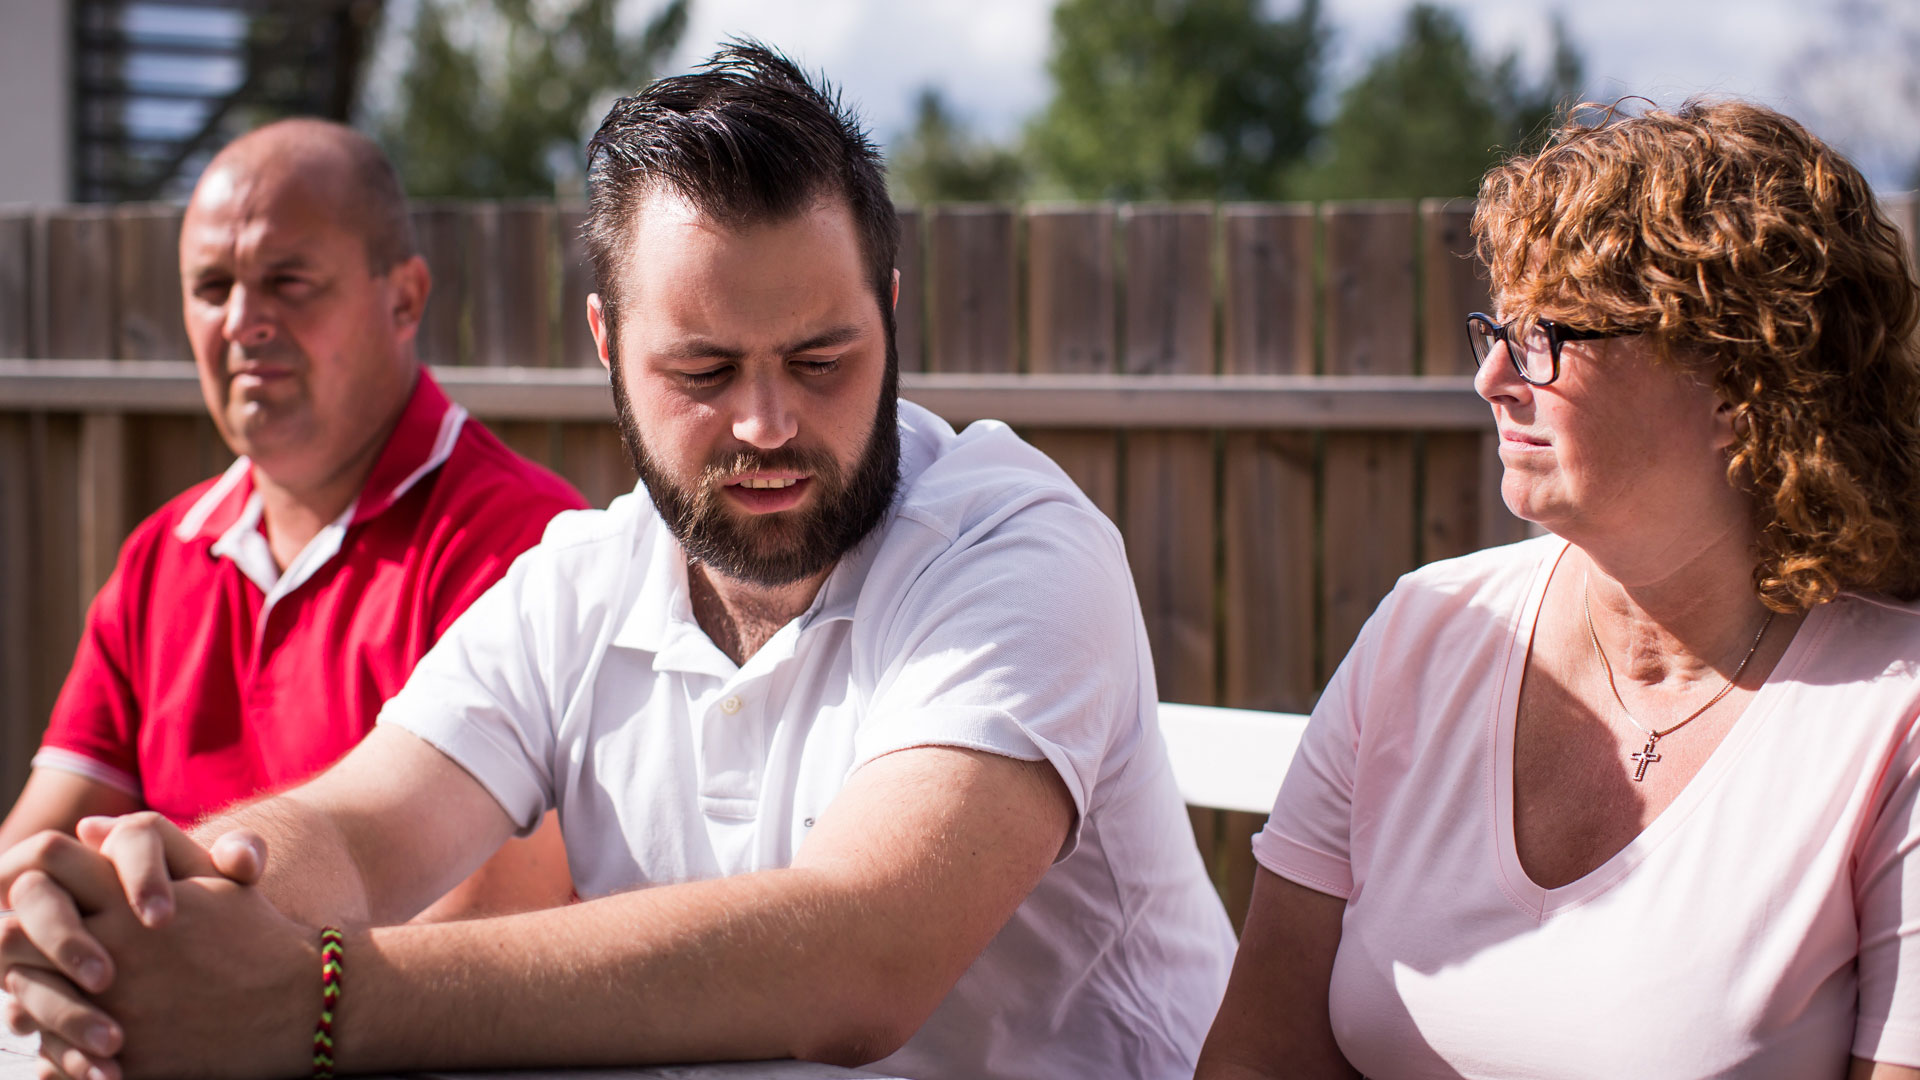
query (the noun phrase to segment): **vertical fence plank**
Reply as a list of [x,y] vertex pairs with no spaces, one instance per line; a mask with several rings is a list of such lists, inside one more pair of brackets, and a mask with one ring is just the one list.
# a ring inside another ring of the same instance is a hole
[[80,547],[80,422],[76,416],[40,414],[29,417],[30,497],[35,507],[33,550],[36,566],[32,586],[30,623],[35,630],[30,655],[31,719],[37,731],[43,728],[72,660],[82,621]]
[[1214,373],[1213,208],[1208,204],[1134,204],[1125,208],[1127,296],[1124,371],[1130,374],[1210,374]]
[[465,211],[451,204],[419,205],[411,212],[419,251],[430,269],[432,286],[416,341],[417,354],[425,363],[440,365],[452,365],[464,362],[462,334],[466,296],[467,266],[465,256]]
[[[1302,712],[1314,699],[1314,439],[1309,432],[1228,433],[1223,439],[1222,531],[1225,580],[1223,590],[1223,704],[1234,707]],[[1311,206],[1244,205],[1223,207],[1223,372],[1234,374],[1311,374],[1314,369],[1314,218]],[[1218,873],[1223,898],[1237,931],[1243,924],[1256,871],[1249,844],[1266,815],[1229,812],[1220,815]]]
[[[31,616],[35,582],[41,572],[32,525],[38,517],[33,488],[34,473],[29,418],[21,413],[0,413],[0,798],[0,805],[11,806],[27,775],[28,765],[43,726],[43,716],[34,709],[35,640],[39,637]],[[40,351],[34,339],[34,220],[29,214],[0,215],[0,357],[29,357]]]
[[943,206],[930,211],[928,266],[929,302],[928,369],[945,372],[1008,372],[1016,370],[1015,289],[1016,274],[1014,214],[1008,207],[985,205]]
[[470,312],[473,340],[474,363],[489,366],[548,366],[551,358],[550,336],[554,214],[551,204],[501,203],[475,208],[470,219],[469,256],[473,292]]
[[34,580],[40,573],[31,526],[38,514],[31,493],[31,447],[28,418],[20,413],[0,414],[0,805],[11,806],[26,778],[29,763],[44,725],[44,715],[35,709],[33,643],[37,635],[31,617]]
[[596,288],[582,232],[586,214],[582,206],[562,206],[555,215],[556,233],[555,242],[560,261],[560,299],[558,312],[560,351],[557,361],[558,366],[594,367],[598,364],[597,350],[587,319],[587,298]]
[[232,459],[211,420],[203,416],[150,415],[128,417],[126,493],[127,523],[137,522],[158,509],[166,501],[195,484],[223,471]]
[[[1031,372],[1069,374],[1110,373],[1116,368],[1116,267],[1113,240],[1115,216],[1111,206],[1034,208],[1027,214],[1027,353]],[[1029,441],[1056,461],[1109,518],[1119,519],[1119,439],[1116,431],[1042,430],[1028,433]]]
[[78,559],[77,604],[83,612],[110,574],[120,545],[130,528],[126,512],[127,424],[125,414],[89,412],[80,417],[78,515]]
[[[469,310],[474,364],[489,366],[547,366],[550,359],[550,318],[553,211],[550,205],[499,203],[476,207],[469,218],[468,251],[472,288]],[[554,424],[540,421],[514,421],[489,424],[501,440],[524,458],[552,467],[559,433]]]
[[[1123,527],[1154,660],[1160,699],[1200,704],[1216,703],[1214,440],[1209,432],[1133,431],[1126,434]],[[1206,374],[1215,371],[1211,206],[1135,204],[1123,208],[1125,256],[1125,339],[1120,367],[1128,374]],[[1218,886],[1223,875],[1222,814],[1192,807],[1188,812],[1197,844]]]
[[[1331,433],[1326,438],[1325,465],[1322,674],[1328,674],[1348,650],[1362,624],[1399,575],[1412,568],[1415,559],[1414,436],[1405,432]],[[1327,290],[1325,298],[1326,373],[1345,375],[1411,375],[1414,340],[1414,213],[1410,204],[1355,204],[1325,207]]]
[[115,262],[119,312],[115,358],[147,360],[188,360],[193,358],[184,328],[178,250],[182,213],[178,207],[160,205],[119,207],[114,216],[116,240]]
[[899,292],[895,308],[896,339],[900,370],[916,372],[926,370],[925,328],[926,274],[922,233],[922,215],[916,208],[902,208],[897,211],[900,233],[896,264],[899,275]]
[[559,426],[552,422],[533,420],[517,420],[507,421],[495,420],[485,424],[497,437],[518,455],[550,469],[555,468],[560,436]]
[[[1147,431],[1128,433],[1124,522],[1163,699],[1208,705],[1215,700],[1213,437],[1208,433]],[[1126,333],[1122,366],[1125,372],[1205,374],[1214,371],[1212,256],[1213,219],[1210,208],[1138,205],[1123,210],[1126,235]]]
[[[1424,293],[1421,358],[1424,375],[1472,375],[1477,367],[1466,339],[1464,319],[1466,313],[1491,309],[1483,273],[1473,253],[1469,230],[1473,201],[1430,199],[1420,205],[1420,227]],[[1423,497],[1419,557],[1422,563],[1461,555],[1495,542],[1482,531],[1490,519],[1483,511],[1487,473],[1480,456],[1487,450],[1482,432],[1438,432],[1426,434],[1420,465]]]
[[0,357],[23,358],[37,355],[41,349],[33,339],[34,269],[34,220],[30,214],[0,214]]
[[43,223],[45,291],[40,298],[44,307],[42,344],[48,359],[111,359],[116,349],[118,301],[115,288],[113,221],[109,210],[97,207],[71,207],[47,215]]
[[560,451],[555,470],[576,487],[593,507],[604,508],[615,498],[633,489],[636,478],[626,458],[616,427],[610,421],[570,423],[561,426]]
[[[1311,434],[1299,432],[1232,433],[1226,437],[1224,499],[1226,590],[1225,704],[1237,707],[1289,711],[1309,709],[1315,696],[1313,597],[1314,448]],[[1246,205],[1225,209],[1226,265],[1223,368],[1230,374],[1312,374],[1314,367],[1314,222],[1311,208]]]

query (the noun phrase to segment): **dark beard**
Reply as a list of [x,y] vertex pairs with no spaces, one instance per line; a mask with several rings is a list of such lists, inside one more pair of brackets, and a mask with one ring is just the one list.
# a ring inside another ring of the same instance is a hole
[[[679,486],[648,454],[627,397],[619,359],[609,365],[619,430],[630,462],[642,480],[654,505],[688,558],[736,581],[767,587],[791,584],[823,572],[864,539],[890,509],[898,483],[899,437],[894,379],[886,379],[870,435],[849,479],[826,450],[785,447],[770,451],[744,450],[705,466],[692,489]],[[728,513],[720,489],[728,477],[755,470],[804,472],[820,489],[809,508],[748,517]]]

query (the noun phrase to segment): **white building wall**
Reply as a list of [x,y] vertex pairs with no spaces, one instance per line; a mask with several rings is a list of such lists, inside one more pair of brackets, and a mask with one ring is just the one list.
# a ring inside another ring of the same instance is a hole
[[0,0],[0,102],[7,103],[0,111],[0,203],[62,203],[70,200],[71,27],[67,0]]

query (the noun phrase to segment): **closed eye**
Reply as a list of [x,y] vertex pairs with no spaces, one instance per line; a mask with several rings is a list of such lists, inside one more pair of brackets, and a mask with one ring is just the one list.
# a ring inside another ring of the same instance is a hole
[[690,389],[704,389],[719,385],[733,370],[731,364],[707,371],[697,372],[682,372],[679,377],[683,384]]
[[805,374],[814,375],[826,375],[836,371],[840,364],[840,359],[837,357],[826,359],[793,358],[790,363],[794,368]]
[[231,289],[231,279],[207,278],[196,283],[193,294],[196,298],[205,303],[216,306],[224,304]]

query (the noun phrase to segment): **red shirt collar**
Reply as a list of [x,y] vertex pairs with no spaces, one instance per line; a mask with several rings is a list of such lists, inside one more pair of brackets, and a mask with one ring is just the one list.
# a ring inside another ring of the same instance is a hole
[[[423,365],[408,400],[360,492],[350,524],[357,524],[383,513],[450,456],[467,417],[466,410],[450,401]],[[183,515],[174,532],[180,541],[216,540],[231,528],[242,512],[254,490],[250,459],[241,456]]]

